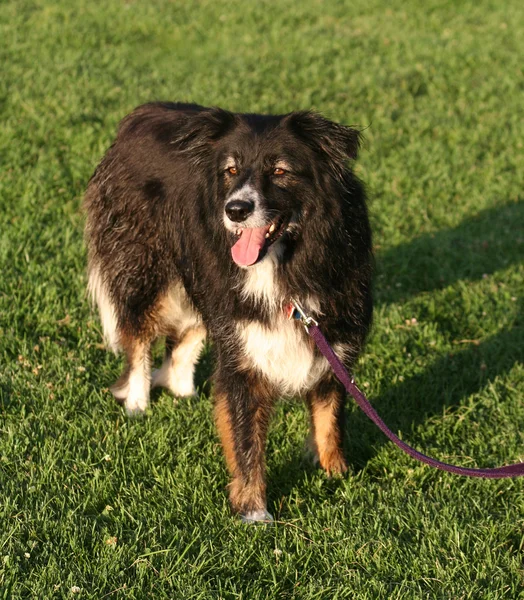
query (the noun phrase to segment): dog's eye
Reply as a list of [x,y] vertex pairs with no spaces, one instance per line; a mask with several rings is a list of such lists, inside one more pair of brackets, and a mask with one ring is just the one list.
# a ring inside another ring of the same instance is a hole
[[282,168],[275,168],[273,171],[273,175],[277,176],[281,176],[285,174],[287,172]]
[[232,166],[226,169],[229,174],[232,175],[237,175],[238,173],[238,171],[236,167]]

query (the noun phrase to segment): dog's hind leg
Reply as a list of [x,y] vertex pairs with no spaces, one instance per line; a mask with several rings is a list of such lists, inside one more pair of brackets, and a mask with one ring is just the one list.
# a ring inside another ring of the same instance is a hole
[[330,475],[344,473],[347,469],[342,446],[344,426],[344,403],[345,395],[342,385],[329,375],[316,385],[316,387],[307,394],[306,401],[310,414],[311,429],[310,438],[310,443],[316,459],[324,470]]
[[207,331],[202,324],[188,329],[179,337],[175,334],[166,337],[166,351],[164,360],[160,369],[153,372],[152,387],[164,387],[171,391],[173,395],[182,397],[195,395],[194,376],[195,366],[202,350]]
[[122,345],[126,353],[127,363],[126,367],[122,375],[119,379],[110,389],[116,400],[125,407],[126,411],[129,415],[135,415],[143,413],[149,405],[151,370],[150,347],[150,342],[134,338],[126,337],[122,339]]

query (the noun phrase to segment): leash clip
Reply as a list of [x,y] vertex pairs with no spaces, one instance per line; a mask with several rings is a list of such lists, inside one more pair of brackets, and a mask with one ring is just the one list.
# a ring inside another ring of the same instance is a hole
[[303,308],[298,301],[292,298],[291,303],[292,310],[290,311],[289,318],[293,318],[299,320],[303,325],[307,331],[309,331],[309,327],[313,325],[318,326],[318,322],[314,318],[307,314]]

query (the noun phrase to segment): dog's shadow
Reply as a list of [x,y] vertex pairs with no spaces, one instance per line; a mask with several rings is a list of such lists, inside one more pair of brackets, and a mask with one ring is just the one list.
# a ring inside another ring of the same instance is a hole
[[[433,416],[442,414],[443,410],[459,406],[463,399],[481,390],[498,376],[508,372],[515,364],[524,360],[524,349],[522,343],[524,336],[524,323],[520,320],[511,329],[503,330],[477,346],[473,345],[452,355],[445,354],[422,373],[390,386],[377,398],[371,398],[372,403],[391,430],[395,432],[401,431],[405,441],[409,437],[409,433],[417,426],[424,423]],[[355,470],[361,469],[378,451],[388,441],[371,421],[359,410],[351,412],[347,419],[346,439],[349,459]],[[486,430],[486,440],[490,435],[490,431]],[[475,419],[473,414],[468,418]]]
[[[377,305],[405,301],[421,292],[429,292],[444,288],[458,281],[476,281],[524,260],[524,202],[520,201],[483,211],[454,228],[419,237],[409,243],[377,255],[378,280],[376,287]],[[443,355],[433,363],[422,373],[386,387],[378,398],[371,398],[378,411],[392,430],[406,433],[432,416],[442,414],[443,409],[460,405],[463,399],[483,389],[490,381],[507,372],[517,363],[524,361],[524,333],[523,302],[521,297],[516,317],[510,327],[502,330],[478,344],[470,344],[466,349]],[[360,410],[347,415],[347,443],[350,457],[356,469],[362,467],[387,440]],[[396,285],[384,285],[389,281]]]
[[429,292],[446,287],[460,280],[476,281],[514,263],[521,263],[524,259],[524,201],[520,200],[502,206],[488,209],[462,221],[457,227],[419,236],[408,243],[397,246],[383,252],[377,251],[375,295],[377,305],[404,301],[422,292]]

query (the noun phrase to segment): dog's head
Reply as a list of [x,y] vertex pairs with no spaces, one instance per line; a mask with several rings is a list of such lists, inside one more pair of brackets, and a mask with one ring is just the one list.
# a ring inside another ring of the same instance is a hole
[[217,208],[228,234],[233,261],[240,267],[248,267],[261,261],[268,255],[300,238],[311,219],[322,219],[329,214],[333,217],[343,210],[340,194],[333,193],[333,187],[343,185],[348,159],[356,159],[359,143],[359,133],[354,129],[337,124],[313,112],[296,112],[281,116],[234,114],[218,109],[210,109],[193,116],[179,136],[177,142],[178,148],[189,154],[195,165],[214,169]]

